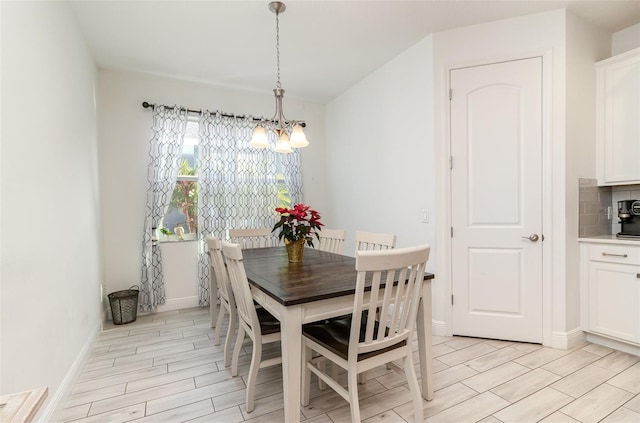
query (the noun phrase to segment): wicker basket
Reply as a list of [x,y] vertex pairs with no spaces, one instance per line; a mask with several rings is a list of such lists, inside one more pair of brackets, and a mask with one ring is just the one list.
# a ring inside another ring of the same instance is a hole
[[137,285],[133,285],[130,289],[126,290],[118,291],[108,294],[108,297],[111,309],[113,322],[115,325],[119,325],[134,322],[137,318],[137,311],[139,290]]

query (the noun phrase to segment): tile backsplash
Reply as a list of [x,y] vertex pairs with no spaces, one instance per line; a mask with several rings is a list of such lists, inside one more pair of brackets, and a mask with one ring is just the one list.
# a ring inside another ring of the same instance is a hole
[[611,222],[607,217],[607,207],[612,207],[612,192],[611,187],[597,187],[597,180],[593,179],[579,178],[579,228],[578,237],[588,237],[611,234],[612,227]]
[[[612,186],[601,187],[597,186],[597,180],[593,179],[579,178],[579,237],[588,237],[618,233],[620,229],[617,216],[617,202],[626,199],[640,199],[640,185]],[[607,219],[607,208],[611,206],[611,219]]]

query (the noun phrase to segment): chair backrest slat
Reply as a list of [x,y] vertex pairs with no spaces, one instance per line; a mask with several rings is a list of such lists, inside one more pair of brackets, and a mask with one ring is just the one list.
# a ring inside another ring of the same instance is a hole
[[331,229],[324,229],[323,227],[319,234],[320,239],[319,242],[318,250],[323,251],[329,252],[337,254],[342,254],[344,245],[345,234],[345,230]]
[[356,234],[356,251],[369,250],[383,250],[395,248],[396,242],[396,235],[392,234],[376,233],[371,232],[357,231]]
[[[230,304],[234,309],[234,299],[227,270],[223,259],[221,247],[221,242],[218,238],[212,237],[207,237],[206,239],[208,246],[211,265],[213,269],[215,279],[216,279],[220,296]],[[215,300],[215,294],[217,293],[210,292],[211,301]]]
[[227,242],[222,242],[222,249],[226,262],[232,289],[235,299],[239,317],[248,327],[252,334],[250,335],[253,339],[253,333],[260,333],[260,327],[243,262],[242,250],[239,244],[235,244]]
[[[349,353],[350,359],[356,359],[359,354],[390,347],[404,340],[410,342],[417,314],[418,303],[430,250],[428,244],[420,246],[388,250],[356,251],[356,264],[357,278]],[[367,321],[363,341],[359,342],[363,311],[366,311]],[[366,295],[370,296],[368,304],[364,307]],[[365,291],[365,286],[370,284],[371,291]]]
[[249,229],[229,229],[229,237],[232,243],[239,244],[242,249],[270,247],[274,245],[274,239],[271,232],[272,232],[270,228],[253,228]]

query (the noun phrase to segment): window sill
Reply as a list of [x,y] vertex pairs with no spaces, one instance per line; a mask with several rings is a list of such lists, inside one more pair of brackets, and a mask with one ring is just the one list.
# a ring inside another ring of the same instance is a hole
[[197,241],[196,235],[192,233],[192,236],[187,235],[183,236],[183,239],[179,239],[176,235],[165,237],[161,237],[158,241],[159,244],[175,243],[192,242]]

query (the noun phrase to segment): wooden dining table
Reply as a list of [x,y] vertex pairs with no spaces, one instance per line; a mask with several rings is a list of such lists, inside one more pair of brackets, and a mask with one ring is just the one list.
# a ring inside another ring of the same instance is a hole
[[[303,259],[301,263],[289,263],[285,247],[279,247],[248,249],[243,250],[243,261],[254,299],[281,322],[281,331],[284,413],[285,423],[300,422],[302,369],[304,365],[302,361],[302,324],[352,313],[356,281],[355,258],[308,248],[304,249]],[[425,272],[421,299],[417,319],[417,327],[422,396],[429,401],[433,398],[433,379],[431,337],[431,281],[435,275]]]

